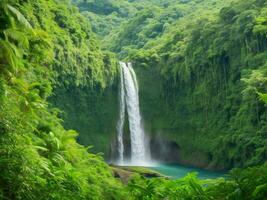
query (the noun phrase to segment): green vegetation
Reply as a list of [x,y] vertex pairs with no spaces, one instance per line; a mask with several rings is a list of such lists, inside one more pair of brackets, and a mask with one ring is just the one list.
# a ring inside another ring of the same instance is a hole
[[[199,150],[205,151],[212,156],[212,160],[219,165],[226,166],[227,168],[247,166],[261,163],[266,160],[266,107],[258,98],[257,91],[262,92],[266,92],[266,51],[267,43],[266,32],[262,23],[262,14],[266,9],[266,3],[263,1],[241,1],[222,9],[217,17],[205,20],[201,19],[194,23],[191,31],[185,37],[182,31],[168,43],[163,44],[160,48],[161,61],[164,66],[160,69],[164,76],[169,78],[166,87],[172,88],[167,97],[175,95],[184,94],[185,98],[180,100],[176,100],[171,103],[177,108],[181,105],[188,109],[186,112],[191,115],[188,123],[196,126],[195,130],[198,135]],[[214,141],[215,136],[219,136],[218,140]],[[209,147],[207,144],[215,145]],[[168,49],[170,53],[165,53]],[[175,116],[177,111],[172,114]],[[254,5],[252,10],[251,5]]]
[[[228,199],[232,200],[236,199],[249,200],[258,200],[265,199],[267,193],[266,186],[267,176],[266,165],[264,165],[260,167],[249,168],[245,170],[235,170],[230,173],[228,181],[224,179],[210,180],[206,180],[202,181],[197,179],[194,173],[188,175],[184,178],[173,181],[167,180],[163,178],[151,179],[146,179],[140,176],[136,176],[128,182],[127,190],[135,197],[132,199],[169,199],[171,200],[182,199],[217,200]],[[259,177],[259,178],[251,180],[251,177]]]
[[[146,199],[253,200],[267,199],[267,167],[265,163],[267,156],[267,58],[267,5],[265,0],[142,0],[73,0],[83,14],[67,0],[41,0],[37,1],[1,0],[0,6],[0,199],[15,200],[56,199],[54,200],[80,199]],[[108,166],[100,154],[93,154],[85,145],[94,145],[92,151],[103,152],[108,156],[115,132],[117,116],[117,57],[134,61],[140,84],[141,107],[146,123],[146,129],[152,138],[159,134],[163,138],[177,143],[180,150],[180,162],[218,169],[245,168],[232,170],[227,177],[214,180],[199,180],[195,174],[190,174],[185,178],[177,180],[169,180],[163,177],[149,178],[142,177],[151,172],[141,168],[120,169]],[[121,181],[116,173],[127,175],[126,179]],[[68,128],[80,131],[80,136],[73,130],[66,130]]]
[[[109,52],[100,51],[99,43],[94,34],[92,33],[90,23],[78,12],[77,8],[73,7],[69,1],[64,1],[60,4],[55,6],[55,3],[43,5],[40,3],[31,3],[24,8],[31,23],[47,32],[53,44],[54,60],[50,67],[53,71],[51,74],[53,78],[53,94],[49,97],[49,101],[63,112],[61,115],[64,121],[64,127],[70,129],[74,129],[80,132],[79,140],[83,144],[90,145],[94,144],[93,152],[104,152],[108,156],[109,149],[109,145],[116,129],[113,128],[114,132],[109,130],[114,126],[117,115],[116,111],[117,95],[115,91],[112,95],[110,91],[117,74],[117,70],[115,56]],[[111,104],[103,104],[108,101]],[[103,122],[100,125],[99,121]]]
[[[153,8],[148,6],[137,12],[134,17],[130,18],[126,22],[104,37],[105,47],[117,53],[120,58],[134,61],[140,84],[141,107],[146,124],[147,132],[171,140],[176,142],[181,149],[180,162],[206,167],[221,169],[230,169],[234,167],[240,167],[251,166],[263,163],[266,159],[267,152],[266,139],[267,118],[266,107],[259,98],[258,92],[266,93],[267,82],[266,75],[267,62],[266,11],[266,2],[261,0],[250,0],[245,2],[240,0],[218,1],[207,0],[203,1],[180,1],[176,3],[168,1],[163,4],[155,2]],[[175,10],[173,16],[171,10]]]
[[[91,47],[85,46],[94,43],[94,38],[91,32],[80,32],[77,24],[73,29],[74,33],[69,33],[70,29],[60,28],[68,26],[60,23],[60,19],[64,16],[70,21],[84,19],[73,7],[51,1],[36,1],[21,3],[16,0],[0,2],[0,18],[1,22],[0,33],[1,50],[0,55],[0,98],[1,102],[0,107],[0,199],[117,199],[121,184],[114,179],[110,169],[104,162],[101,156],[88,153],[86,148],[79,145],[75,140],[77,133],[71,130],[67,131],[62,127],[57,110],[49,106],[47,99],[51,92],[53,84],[66,84],[72,80],[77,84],[81,84],[86,81],[97,84],[104,84],[102,71],[97,71],[104,67],[103,63],[102,54],[96,46]],[[87,65],[64,65],[70,60],[76,58],[71,54],[71,50],[82,56],[79,51],[85,53],[83,58],[76,57],[78,61],[87,60]],[[92,73],[87,76],[82,76],[84,80],[80,81],[79,73],[82,69]],[[60,81],[61,76],[65,76],[65,82]],[[64,10],[64,14],[58,14]],[[93,62],[100,63],[97,65]]]

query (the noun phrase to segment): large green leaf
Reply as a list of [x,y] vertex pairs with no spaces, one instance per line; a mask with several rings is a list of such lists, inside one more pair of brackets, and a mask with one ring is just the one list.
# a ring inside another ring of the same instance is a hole
[[9,11],[13,14],[20,23],[26,27],[31,29],[32,27],[28,21],[21,12],[14,7],[8,4],[7,7]]

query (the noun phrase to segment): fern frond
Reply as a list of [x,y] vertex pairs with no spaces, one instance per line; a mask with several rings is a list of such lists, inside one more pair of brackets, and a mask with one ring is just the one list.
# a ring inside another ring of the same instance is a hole
[[28,50],[29,46],[29,41],[25,33],[26,32],[23,32],[19,30],[12,28],[8,29],[7,28],[4,32],[4,34],[7,40],[10,41],[16,41],[18,43],[18,47],[23,48],[27,48]]
[[52,44],[50,36],[47,34],[48,33],[44,31],[39,29],[35,29],[34,32],[33,41],[38,42],[38,44],[42,46],[43,48],[47,48],[48,49],[52,47]]
[[48,149],[46,147],[35,145],[34,147],[38,150],[44,152],[48,152]]
[[42,168],[48,173],[53,176],[54,174],[51,172],[48,161],[44,159],[41,159],[40,162],[40,167]]
[[10,12],[13,16],[15,16],[18,21],[19,22],[24,26],[30,29],[32,29],[32,27],[28,21],[21,12],[14,7],[8,4],[7,7]]
[[65,158],[59,153],[56,152],[52,154],[52,158],[51,158],[55,163],[60,164],[65,164],[66,162]]
[[0,63],[2,66],[4,65],[8,67],[8,69],[4,69],[2,70],[7,70],[12,72],[16,71],[18,66],[19,66],[19,61],[18,59],[19,53],[15,46],[9,42],[4,40],[1,40],[0,38],[0,47],[1,45],[0,52]]
[[260,98],[260,100],[261,100],[267,104],[267,94],[259,93],[258,91],[258,94]]

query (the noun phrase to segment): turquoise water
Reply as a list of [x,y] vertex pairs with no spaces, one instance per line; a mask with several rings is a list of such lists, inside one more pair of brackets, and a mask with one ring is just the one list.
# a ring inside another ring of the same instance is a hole
[[192,167],[183,166],[175,164],[160,164],[154,167],[148,167],[164,175],[168,176],[173,179],[181,178],[185,176],[189,173],[193,172],[197,172],[198,174],[198,178],[203,179],[212,179],[216,178],[223,177],[225,174],[221,172],[210,171]]

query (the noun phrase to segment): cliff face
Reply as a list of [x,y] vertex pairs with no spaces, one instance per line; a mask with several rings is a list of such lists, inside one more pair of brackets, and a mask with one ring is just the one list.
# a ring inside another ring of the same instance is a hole
[[[148,3],[139,4],[136,0],[126,4],[110,0],[109,5],[117,15],[106,12],[100,16],[101,2],[90,2],[97,11],[87,9],[86,4],[82,4],[82,12],[92,21],[95,32],[105,31],[101,38],[106,48],[115,52],[120,59],[133,61],[140,87],[140,105],[145,124],[146,132],[151,135],[151,145],[157,153],[157,147],[166,154],[158,156],[162,159],[167,155],[171,155],[165,160],[211,168],[227,168],[248,166],[262,163],[266,158],[266,109],[257,92],[266,93],[266,50],[267,46],[266,29],[266,2],[261,0],[250,0],[245,2],[240,0],[230,1],[192,1],[175,2],[169,1],[164,2],[155,1],[153,7]],[[117,117],[117,111],[113,105],[117,104],[117,90],[112,88],[103,93],[103,97],[98,98],[96,94],[88,95],[80,101],[89,102],[96,97],[97,103],[88,104],[81,109],[76,106],[76,110],[88,110],[88,114],[76,121],[70,117],[68,124],[81,130],[82,134],[80,142],[84,144],[93,144],[97,150],[107,153],[111,141],[115,141],[115,129]],[[111,30],[111,24],[101,25],[108,17],[115,25]],[[102,122],[93,117],[91,113],[97,113]],[[111,138],[105,140],[102,133]],[[129,12],[123,15],[126,6]],[[125,21],[120,26],[118,21]],[[91,123],[86,122],[86,118],[90,119]],[[70,116],[74,110],[69,109]],[[106,106],[107,113],[102,110]],[[129,13],[136,13],[133,17]],[[116,9],[115,3],[120,9]]]
[[[89,153],[88,149],[76,142],[78,133],[72,130],[67,130],[62,125],[62,118],[59,117],[60,111],[51,104],[50,98],[54,95],[63,96],[56,104],[65,105],[70,105],[75,101],[74,94],[79,101],[72,104],[80,104],[81,100],[77,92],[70,96],[67,91],[85,87],[101,91],[109,85],[116,73],[116,69],[112,63],[112,56],[101,51],[88,22],[69,1],[40,0],[36,1],[4,0],[0,4],[0,132],[0,199],[92,199],[109,199],[112,195],[112,199],[120,199],[121,185],[112,175],[111,170],[100,155]],[[76,119],[76,112],[69,108],[72,119]],[[59,88],[65,88],[63,93]]]
[[50,100],[56,107],[63,111],[62,116],[64,120],[63,126],[67,128],[77,130],[80,134],[78,138],[78,142],[86,146],[92,146],[91,151],[97,153],[101,152],[104,153],[104,156],[107,160],[111,155],[111,145],[116,138],[116,126],[118,115],[118,93],[116,85],[112,86],[101,91],[97,91],[93,89],[89,88],[77,88],[73,87],[68,89],[62,88],[57,88],[54,93],[54,96]]
[[[139,173],[147,177],[154,177],[158,174],[132,168],[127,171],[108,166],[101,155],[90,153],[90,149],[78,144],[93,145],[95,152],[104,151],[106,158],[110,158],[115,148],[118,101],[117,79],[118,75],[117,60],[113,53],[102,50],[88,20],[67,0],[23,0],[2,0],[0,4],[0,174],[0,199],[24,200],[99,199],[148,199],[191,199],[197,197],[207,199],[264,199],[266,195],[267,169],[266,164],[242,170],[236,169],[229,174],[229,178],[205,182],[198,180],[195,174],[190,174],[184,178],[173,181],[165,179],[145,179],[137,174],[128,181],[130,174]],[[266,161],[267,153],[267,117],[266,106],[262,101],[267,102],[267,7],[266,0],[232,0],[236,3],[226,7],[231,0],[155,0],[151,1],[99,0],[76,0],[84,6],[89,3],[95,13],[108,16],[98,16],[100,24],[110,17],[121,31],[109,38],[104,35],[107,44],[120,58],[133,61],[140,85],[140,102],[146,130],[151,139],[152,157],[167,162],[174,162],[219,169],[260,164]],[[127,17],[127,12],[122,11],[133,3],[137,10],[133,19]],[[129,147],[129,124],[125,123],[125,144]],[[119,27],[117,18],[122,16],[128,22]],[[80,137],[74,130],[66,130],[65,127],[81,131]],[[113,23],[106,23],[106,32]],[[117,178],[129,184],[124,186]],[[131,153],[126,147],[126,154]],[[113,12],[120,12],[120,16]]]
[[[152,43],[147,44],[140,50],[129,51],[129,57],[135,61],[135,66],[139,68],[138,76],[141,83],[140,87],[142,108],[148,131],[167,139],[176,142],[180,149],[180,161],[214,168],[227,168],[248,166],[263,163],[266,158],[266,107],[259,97],[258,93],[266,93],[266,55],[267,49],[266,26],[266,17],[262,17],[266,11],[266,3],[262,1],[252,1],[248,2],[238,1],[229,7],[225,7],[216,12],[208,14],[191,21],[185,16],[181,24],[177,23],[170,31]],[[256,7],[250,8],[251,3]],[[157,74],[152,81],[153,74]]]
[[[190,110],[190,103],[186,104],[191,97],[186,91],[176,91],[178,95],[171,97],[166,94],[171,88],[164,87],[164,79],[160,74],[159,70],[151,67],[147,68],[137,67],[137,76],[139,81],[140,93],[140,105],[143,116],[146,133],[150,134],[151,141],[150,145],[151,145],[152,158],[158,159],[167,162],[177,162],[182,164],[191,165],[204,168],[210,168],[209,164],[212,160],[211,154],[209,151],[211,147],[210,141],[205,134],[201,134],[198,130],[197,124],[191,119],[198,114],[195,113]],[[200,117],[202,117],[202,113],[199,113]],[[216,168],[214,165],[212,168]]]

